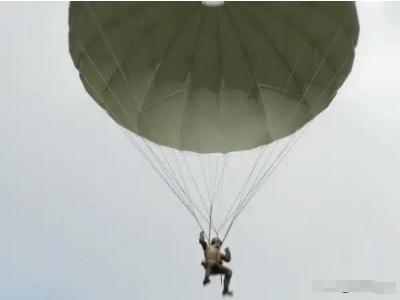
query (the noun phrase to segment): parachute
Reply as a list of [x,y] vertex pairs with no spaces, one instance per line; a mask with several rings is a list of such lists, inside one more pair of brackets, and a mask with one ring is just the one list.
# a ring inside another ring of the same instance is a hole
[[[199,2],[71,2],[69,13],[69,50],[86,91],[119,125],[132,142],[195,219],[200,228],[209,228],[208,239],[213,231],[217,236],[223,231],[225,239],[235,220],[291,149],[313,119],[329,105],[351,71],[359,30],[356,8],[353,2],[226,2],[215,5]],[[239,188],[235,195],[225,196],[222,191],[229,159],[240,174],[244,173],[243,157],[253,156],[254,163],[249,164],[243,182],[234,184]],[[224,217],[217,221],[212,210],[222,206],[223,198],[226,204]]]

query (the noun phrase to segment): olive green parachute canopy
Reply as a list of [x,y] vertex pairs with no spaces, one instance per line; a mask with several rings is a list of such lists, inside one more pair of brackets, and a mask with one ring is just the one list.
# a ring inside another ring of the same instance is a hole
[[152,142],[177,149],[203,153],[239,151],[267,144],[295,132],[327,107],[351,70],[359,30],[355,4],[350,2],[226,2],[218,6],[208,6],[198,2],[74,2],[70,4],[69,21],[69,32],[70,52],[87,92],[118,124]]

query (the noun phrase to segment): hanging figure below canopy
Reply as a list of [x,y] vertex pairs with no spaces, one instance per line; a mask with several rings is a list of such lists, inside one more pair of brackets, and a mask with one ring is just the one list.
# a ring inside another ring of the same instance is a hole
[[222,241],[217,237],[212,239],[210,245],[208,245],[205,239],[205,232],[200,232],[199,242],[201,245],[204,252],[204,259],[201,263],[205,270],[205,274],[203,282],[203,285],[207,285],[210,281],[210,275],[224,275],[223,290],[222,294],[228,296],[233,296],[233,292],[229,290],[229,286],[232,275],[232,271],[227,267],[223,265],[223,261],[227,262],[231,262],[231,253],[228,247],[224,249],[225,253],[221,253],[220,249],[222,245]]

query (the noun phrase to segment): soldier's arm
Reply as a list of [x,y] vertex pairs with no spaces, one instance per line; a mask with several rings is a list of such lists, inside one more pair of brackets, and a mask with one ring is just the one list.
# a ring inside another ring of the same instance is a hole
[[221,252],[221,259],[225,261],[226,262],[230,262],[231,260],[231,253],[229,248],[225,248],[225,254],[222,254]]
[[205,235],[203,231],[200,233],[199,242],[201,245],[204,251],[206,250],[207,246],[207,244],[205,240]]

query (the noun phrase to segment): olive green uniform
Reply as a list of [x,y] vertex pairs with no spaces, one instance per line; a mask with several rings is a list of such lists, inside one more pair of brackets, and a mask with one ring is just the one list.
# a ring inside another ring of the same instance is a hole
[[204,260],[202,261],[202,265],[205,270],[205,275],[204,279],[203,284],[206,284],[210,282],[209,275],[224,275],[224,281],[223,294],[232,294],[229,290],[229,286],[230,280],[232,276],[232,271],[227,267],[223,265],[223,261],[230,262],[231,258],[231,254],[229,248],[225,248],[225,253],[221,253],[220,248],[222,244],[218,238],[214,238],[210,245],[208,245],[204,238],[204,234],[200,234],[199,242],[201,245],[204,252]]

